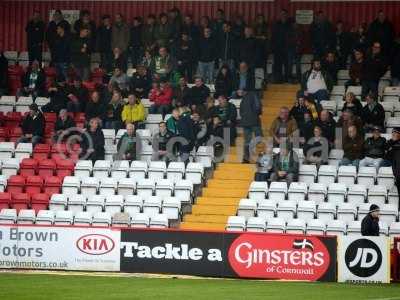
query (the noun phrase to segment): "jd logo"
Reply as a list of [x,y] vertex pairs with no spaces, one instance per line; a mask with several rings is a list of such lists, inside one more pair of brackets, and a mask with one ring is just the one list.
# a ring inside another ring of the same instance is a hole
[[348,269],[355,275],[359,277],[369,277],[373,275],[380,269],[382,262],[382,254],[379,248],[373,241],[366,239],[358,239],[350,244],[347,249],[345,253],[345,262]]

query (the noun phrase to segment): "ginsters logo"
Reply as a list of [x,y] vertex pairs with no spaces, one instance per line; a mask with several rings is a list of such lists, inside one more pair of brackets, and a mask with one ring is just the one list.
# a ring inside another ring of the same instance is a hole
[[105,235],[99,234],[90,234],[82,236],[78,239],[76,243],[76,247],[82,252],[91,255],[103,255],[108,253],[112,251],[115,247],[115,243],[112,238]]
[[328,269],[330,262],[330,257],[329,252],[324,244],[316,237],[308,237],[306,238],[286,236],[269,236],[243,234],[234,241],[231,246],[228,253],[230,265],[237,274],[242,277],[263,278],[275,279],[274,278],[293,280],[306,280],[315,281],[322,277]]

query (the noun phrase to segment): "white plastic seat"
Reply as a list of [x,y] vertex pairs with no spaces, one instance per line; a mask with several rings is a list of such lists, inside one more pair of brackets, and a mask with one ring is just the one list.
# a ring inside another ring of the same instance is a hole
[[337,167],[334,165],[321,165],[318,171],[318,183],[322,183],[326,185],[328,185],[335,182],[337,175]]
[[377,184],[380,185],[384,185],[388,191],[389,190],[394,186],[394,177],[393,172],[391,167],[381,167],[378,172],[377,179]]
[[180,218],[181,204],[181,202],[179,198],[173,197],[167,197],[166,199],[165,197],[162,203],[162,213],[164,214],[169,218],[167,219],[177,220]]
[[109,195],[106,197],[105,204],[105,211],[113,215],[116,213],[117,213],[121,212],[123,205],[124,201],[124,197],[121,195]]
[[102,130],[104,137],[105,143],[106,145],[110,145],[114,144],[115,136],[115,130],[113,129],[102,129]]
[[329,165],[339,166],[338,165],[341,160],[342,160],[344,153],[345,152],[341,149],[331,149],[329,153]]
[[146,120],[146,129],[150,130],[151,132],[155,132],[159,129],[158,128],[159,123],[163,121],[163,117],[162,114],[148,114]]
[[390,225],[389,230],[389,234],[391,237],[398,236],[396,237],[400,236],[400,222],[392,222]]
[[342,236],[346,234],[346,224],[344,221],[340,220],[332,220],[327,223],[326,231],[326,235],[331,235]]
[[15,209],[2,209],[0,212],[0,224],[15,224],[17,220],[17,213]]
[[97,160],[94,165],[93,168],[93,176],[99,179],[110,176],[109,175],[109,174],[111,167],[111,161],[107,160]]
[[319,203],[324,202],[327,194],[327,187],[325,184],[321,183],[312,183],[314,184],[310,184],[308,192],[308,199],[311,201],[313,201],[318,204]]
[[289,201],[282,201],[278,203],[277,212],[277,217],[284,219],[286,221],[293,219],[295,215],[296,211],[296,203],[297,202],[288,200]]
[[347,236],[360,236],[361,234],[361,220],[357,220],[359,221],[351,221],[348,223],[347,230]]
[[160,179],[156,181],[155,194],[155,195],[160,197],[162,199],[169,197],[171,197],[174,189],[174,184],[171,180],[167,179]]
[[73,221],[73,213],[72,211],[68,211],[60,210],[55,212],[54,225],[72,225]]
[[360,167],[358,171],[357,180],[358,184],[362,184],[366,186],[371,186],[375,184],[375,180],[377,175],[376,168],[374,167]]
[[212,146],[200,146],[197,150],[195,158],[195,161],[202,164],[204,168],[211,168],[213,164],[214,158],[214,150]]
[[93,169],[93,162],[90,160],[78,160],[76,164],[74,170],[74,175],[77,177],[81,178],[86,177],[90,177]]
[[92,225],[95,226],[100,226],[107,227],[111,225],[112,218],[110,213],[108,212],[97,212],[93,214]]
[[186,167],[185,178],[188,180],[192,181],[194,185],[198,185],[202,183],[203,179],[204,172],[204,168],[202,164],[193,162],[190,162]]
[[336,114],[337,106],[337,102],[335,101],[328,100],[324,100],[320,102],[320,103],[323,109],[327,110],[333,113],[334,114]]
[[273,200],[263,200],[258,202],[257,215],[259,217],[261,217],[267,220],[274,217],[276,212],[277,206],[277,202]]
[[150,196],[146,198],[144,198],[143,207],[143,213],[145,213],[150,216],[150,218],[154,215],[156,215],[160,213],[162,205],[162,200],[160,197],[156,196]]
[[67,206],[67,198],[65,194],[53,194],[50,199],[49,204],[49,209],[54,211],[65,210]]
[[393,128],[400,127],[400,121],[398,117],[391,117],[386,119],[386,132],[389,133],[391,132]]
[[100,212],[103,210],[105,201],[105,195],[90,195],[87,200],[86,205],[86,211],[93,213]]
[[130,166],[129,173],[129,177],[131,178],[135,178],[136,181],[140,180],[138,179],[143,179],[146,177],[148,169],[148,165],[147,162],[143,161],[132,161]]
[[44,97],[37,97],[35,100],[35,102],[38,106],[40,108],[45,105],[49,103],[50,102],[50,98]]
[[93,195],[97,194],[97,191],[99,187],[99,179],[96,177],[85,177],[81,178],[81,193],[85,195]]
[[266,229],[266,221],[264,218],[258,217],[251,217],[247,219],[246,230],[246,231],[253,232],[264,232]]
[[135,190],[136,190],[136,186],[137,182],[135,178],[120,178],[118,181],[118,183],[117,194],[122,195],[133,195]]
[[81,212],[76,212],[74,219],[74,225],[77,226],[90,226],[92,223],[92,219],[93,217],[91,212],[83,211],[79,211]]
[[131,223],[131,219],[130,215],[126,213],[121,212],[119,213],[115,213],[112,217],[112,226],[121,227],[129,227],[130,223]]
[[380,220],[379,223],[379,231],[381,236],[384,235],[384,236],[388,236],[389,234],[389,225],[387,223]]
[[145,228],[149,227],[150,219],[150,217],[145,213],[138,213],[134,215],[131,220],[131,227],[136,228]]
[[371,204],[365,203],[362,204],[361,203],[358,209],[358,214],[357,218],[359,221],[363,221],[361,220],[369,213],[370,209],[369,209]]
[[248,195],[250,199],[261,200],[266,199],[268,192],[268,183],[266,182],[253,181],[250,185]]
[[380,103],[384,109],[385,113],[385,118],[389,118],[393,116],[394,104],[394,102],[388,101],[383,101],[385,102],[380,102]]
[[164,214],[158,214],[150,216],[150,220],[149,226],[150,228],[159,229],[164,229],[169,227],[169,225],[168,216]]
[[[0,192],[4,192],[7,186],[7,179],[4,175],[0,175]],[[0,162],[0,169],[1,167],[1,160]]]
[[51,210],[39,210],[36,217],[36,224],[39,225],[53,225],[55,216],[55,212]]
[[140,213],[143,205],[143,200],[140,196],[134,195],[127,195],[126,197],[125,195],[125,200],[123,210],[124,212],[129,214],[132,217],[138,213]]
[[[105,150],[105,160],[110,162],[110,165],[113,162],[114,158],[118,152],[117,145],[115,144],[105,144],[104,148]],[[102,175],[105,176],[105,175],[106,174]],[[108,177],[108,174],[107,175]]]
[[129,170],[129,161],[127,160],[118,160],[113,162],[111,170],[111,177],[115,179],[125,178],[128,176]]
[[115,139],[115,143],[118,144],[118,143],[121,138],[127,131],[126,129],[119,129],[117,132]]
[[307,184],[304,182],[292,182],[289,187],[288,194],[288,199],[293,201],[297,202],[305,200],[307,193]]
[[351,185],[348,190],[347,195],[347,202],[352,204],[357,207],[361,204],[364,203],[367,196],[367,190],[366,186],[361,184],[356,184],[358,185]]
[[5,114],[8,112],[12,112],[14,109],[15,104],[16,106],[16,97],[14,96],[2,96],[0,99],[0,112],[2,112]]
[[317,218],[322,220],[326,223],[328,223],[333,220],[334,220],[336,213],[336,205],[333,203],[323,202],[318,205],[317,214]]
[[299,171],[299,182],[304,182],[308,184],[314,183],[318,173],[317,170],[316,165],[301,165]]
[[266,232],[271,233],[284,233],[286,228],[286,223],[284,219],[277,217],[278,218],[273,218],[267,219],[267,221]]
[[307,235],[324,235],[325,233],[326,228],[326,224],[323,220],[319,219],[312,219],[307,221],[307,225],[306,230]]
[[288,221],[286,225],[286,233],[289,234],[304,234],[306,230],[306,224],[305,220],[301,219],[292,219]]
[[339,203],[343,203],[346,197],[347,191],[346,185],[342,183],[332,183],[328,186],[328,190],[327,197],[328,202],[338,205]]
[[177,182],[182,179],[183,179],[185,172],[185,166],[184,162],[170,162],[167,169],[167,179],[171,180],[173,182]]
[[368,202],[371,204],[376,204],[379,206],[385,204],[387,196],[387,190],[385,186],[381,185],[373,185],[375,186],[370,186],[370,187],[368,191]]
[[63,181],[62,188],[62,192],[65,194],[78,194],[80,189],[81,181],[80,183],[80,178],[76,176],[66,176]]
[[15,146],[13,142],[0,142],[0,159],[2,160],[6,160],[12,158],[15,150]]
[[87,198],[85,194],[72,194],[67,196],[68,198],[68,209],[69,211],[73,211],[74,213],[78,212],[83,211],[86,205]]
[[18,112],[25,113],[29,111],[29,104],[30,106],[33,102],[33,101],[32,97],[28,97],[22,96],[21,98],[20,96],[16,102],[15,107],[15,111]]
[[355,180],[357,176],[357,170],[355,166],[340,166],[338,170],[338,183],[342,183],[346,185],[347,186],[349,186],[355,183]]
[[297,213],[297,217],[298,219],[302,219],[307,221],[313,219],[314,219],[316,212],[316,203],[313,201],[300,201],[299,203],[298,201]]
[[9,159],[3,160],[2,163],[1,167],[2,169],[2,175],[6,178],[8,179],[10,176],[15,175],[18,173],[19,168],[20,164],[20,160],[19,159],[11,158]]
[[356,96],[361,96],[361,92],[362,88],[361,86],[348,86],[347,91],[347,93],[351,93],[350,92],[354,94]]
[[273,199],[279,201],[284,201],[288,190],[287,183],[285,182],[271,182],[269,189],[268,195],[269,199]]
[[228,219],[226,227],[226,231],[244,231],[246,228],[246,218],[242,216],[230,216]]
[[[140,143],[141,143],[143,147],[143,145],[148,144],[152,141],[152,138],[153,130],[145,129],[137,129],[136,131],[136,135],[139,140],[140,138]],[[157,128],[155,129],[158,129],[158,124],[157,122]]]
[[399,197],[397,187],[395,186],[393,186],[391,190],[388,193],[388,201],[387,199],[388,204],[397,204],[398,206],[399,201]]
[[241,199],[238,206],[238,210],[237,212],[238,216],[242,216],[246,218],[254,217],[257,210],[257,204],[256,200],[252,199]]
[[155,181],[152,179],[140,179],[137,183],[137,195],[144,197],[142,198],[144,199],[153,195],[153,191],[155,190]]
[[14,153],[15,158],[19,159],[30,158],[30,157],[32,153],[32,144],[30,143],[19,143],[16,147]]
[[118,185],[117,179],[112,177],[105,177],[100,179],[99,190],[99,194],[104,195],[114,195],[117,189]]
[[163,179],[167,169],[166,164],[166,162],[162,161],[151,161],[149,165],[148,172],[148,178],[155,180],[162,179]]
[[337,219],[340,220],[344,221],[347,225],[350,222],[355,220],[357,215],[357,208],[354,204],[350,203],[342,203],[338,206],[337,213]]
[[391,204],[385,204],[380,206],[380,221],[384,222],[387,224],[391,224],[392,222],[396,222],[399,213],[397,205]]
[[345,93],[345,86],[343,85],[336,85],[334,86],[333,87],[331,93],[333,95],[338,95],[343,96]]
[[189,204],[192,202],[193,184],[191,180],[190,180],[184,179],[186,180],[179,180],[179,181],[175,183],[174,196],[180,199],[181,203],[185,203]]

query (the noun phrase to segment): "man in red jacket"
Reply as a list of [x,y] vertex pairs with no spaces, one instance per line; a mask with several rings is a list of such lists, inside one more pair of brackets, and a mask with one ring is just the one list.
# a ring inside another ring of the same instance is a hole
[[161,80],[160,85],[152,89],[149,94],[149,98],[153,103],[149,110],[150,115],[151,114],[162,114],[164,119],[166,114],[170,113],[173,94],[173,91],[169,84],[166,80]]

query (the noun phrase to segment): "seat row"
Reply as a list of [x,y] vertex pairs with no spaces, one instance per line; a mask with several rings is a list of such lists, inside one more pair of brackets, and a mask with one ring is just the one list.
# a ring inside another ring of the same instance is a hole
[[0,213],[0,224],[16,224],[57,225],[92,226],[97,226],[106,227],[110,226],[121,227],[146,228],[163,229],[169,227],[169,222],[168,215],[164,214],[154,214],[150,216],[144,213],[139,213],[132,215],[125,213],[118,213],[113,215],[108,212],[97,212],[93,213],[89,212],[57,211],[45,210],[40,210],[36,215],[34,210],[20,210],[18,214],[15,209],[3,209]]
[[[325,220],[327,222],[331,220],[337,219],[345,221],[347,223],[356,219],[360,220],[369,213],[370,204],[365,203],[357,205],[350,203],[341,203],[338,205],[333,204],[335,203],[324,202],[317,204],[313,201],[301,201],[297,203],[294,201],[289,200],[285,201],[279,201],[267,200],[257,201],[253,199],[241,199],[238,206],[237,215],[240,216],[249,217],[260,216],[266,218],[271,218],[275,216],[288,220],[295,218],[306,220],[317,218]],[[380,219],[388,223],[395,222],[399,217],[398,203],[393,204],[386,204],[380,205],[380,211],[381,215]]]
[[[262,217],[251,217],[247,219],[242,216],[232,216],[228,218],[226,229],[228,231],[241,231],[258,232],[279,233],[296,234],[319,235],[332,235],[341,236],[345,235],[350,236],[357,236],[361,235],[361,221],[352,221],[347,224],[341,220],[333,220],[326,222],[320,219],[305,220],[301,219],[292,219],[287,221],[279,217],[266,219]],[[379,222],[381,235],[394,236],[400,236],[400,222],[393,222],[388,224],[383,222]]]
[[384,185],[376,185],[368,186],[359,184],[346,186],[344,183],[331,183],[327,185],[323,183],[312,183],[308,185],[304,182],[292,182],[288,189],[287,182],[271,182],[270,186],[265,182],[252,182],[249,188],[248,196],[250,199],[261,200],[268,199],[278,201],[283,201],[286,199],[297,202],[302,201],[307,199],[319,203],[327,201],[336,205],[346,201],[355,205],[361,204],[366,202],[378,204],[393,203],[398,203],[398,194],[397,189],[393,186],[389,193]]

